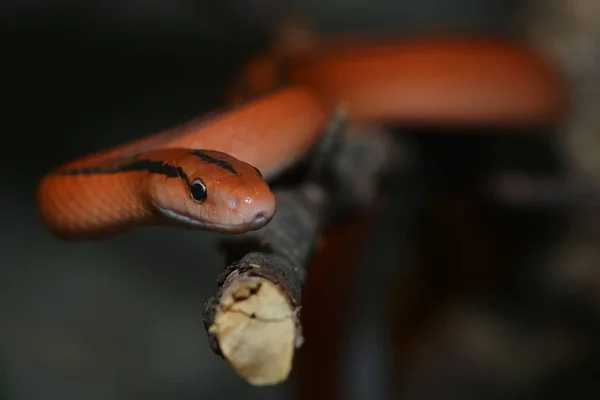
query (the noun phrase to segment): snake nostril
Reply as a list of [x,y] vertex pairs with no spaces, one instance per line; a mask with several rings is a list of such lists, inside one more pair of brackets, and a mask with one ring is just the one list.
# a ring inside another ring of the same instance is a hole
[[234,199],[233,199],[229,201],[229,205],[230,209],[236,211],[239,205],[239,204],[238,200]]

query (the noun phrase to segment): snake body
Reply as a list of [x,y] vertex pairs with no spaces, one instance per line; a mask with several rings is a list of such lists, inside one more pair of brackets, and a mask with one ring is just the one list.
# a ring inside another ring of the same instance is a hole
[[566,104],[565,86],[560,77],[543,58],[521,44],[494,39],[445,37],[383,42],[324,43],[286,54],[274,52],[259,55],[247,64],[229,95],[232,103],[246,102],[219,114],[201,118],[157,134],[67,163],[44,176],[40,183],[37,195],[38,205],[46,225],[58,236],[72,240],[103,237],[138,226],[164,224],[228,233],[241,233],[264,227],[276,213],[276,203],[268,182],[308,153],[319,140],[334,109],[342,103],[347,110],[350,122],[357,123],[436,125],[521,125],[553,123],[563,115]]

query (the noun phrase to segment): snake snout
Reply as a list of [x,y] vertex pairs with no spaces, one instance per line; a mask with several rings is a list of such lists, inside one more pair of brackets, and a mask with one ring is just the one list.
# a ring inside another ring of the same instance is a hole
[[271,218],[267,217],[268,216],[263,213],[260,213],[256,214],[252,222],[251,222],[254,227],[261,227],[265,225]]
[[247,205],[242,212],[244,214],[244,218],[247,224],[250,225],[251,229],[258,229],[269,223],[276,213],[276,202],[274,196],[270,193],[258,197],[254,197],[249,203],[244,202],[241,204]]
[[265,207],[263,208],[258,208],[254,211],[252,216],[248,220],[253,229],[258,229],[264,226],[271,221],[275,213],[274,207]]

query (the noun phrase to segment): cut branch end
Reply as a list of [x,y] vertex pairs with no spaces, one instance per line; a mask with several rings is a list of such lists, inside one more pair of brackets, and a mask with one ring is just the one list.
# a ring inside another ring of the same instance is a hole
[[209,332],[217,338],[223,356],[238,374],[249,383],[256,386],[263,386],[279,384],[287,379],[292,367],[295,348],[299,340],[294,307],[289,303],[287,295],[274,284],[263,278],[248,275],[231,281],[231,285],[224,289]]

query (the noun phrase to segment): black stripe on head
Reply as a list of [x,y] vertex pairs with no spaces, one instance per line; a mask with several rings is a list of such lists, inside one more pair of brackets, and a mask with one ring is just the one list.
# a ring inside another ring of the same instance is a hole
[[54,174],[71,176],[78,175],[88,175],[111,174],[130,172],[145,172],[163,175],[170,178],[175,178],[179,177],[183,179],[187,182],[188,178],[187,174],[183,171],[181,167],[170,165],[161,161],[142,159],[138,159],[126,163],[107,166],[91,167],[68,170],[59,170],[54,172]]
[[218,166],[236,175],[239,175],[233,166],[229,163],[223,160],[215,159],[217,158],[212,157],[204,152],[199,150],[190,153],[205,162],[211,164]]

